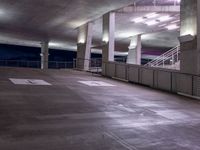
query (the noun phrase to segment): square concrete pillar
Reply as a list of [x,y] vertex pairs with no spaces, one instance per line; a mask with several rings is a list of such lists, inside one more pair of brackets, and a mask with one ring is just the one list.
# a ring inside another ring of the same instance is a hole
[[181,19],[180,40],[180,47],[181,51],[180,62],[180,66],[181,72],[186,73],[197,75],[200,75],[200,17],[199,19],[200,13],[200,1],[198,0],[182,0],[181,3],[181,15],[180,13],[181,18],[179,19]]
[[41,42],[41,69],[48,69],[48,65],[49,55],[49,48],[48,47],[49,43],[47,42]]
[[91,53],[92,36],[92,23],[88,23],[80,27],[79,28],[78,34],[77,55],[77,60],[76,64],[78,69],[85,70],[87,71],[89,69]]
[[141,35],[137,35],[137,36],[132,37],[129,48],[128,56],[127,61],[128,64],[132,64],[141,65]]
[[[102,62],[105,63],[109,61],[114,61],[114,57],[115,43],[115,13],[113,12],[109,12],[111,13],[108,13],[104,15],[103,16],[103,35],[102,39],[103,43],[102,54]],[[105,72],[105,68],[103,64],[102,71],[104,75]]]

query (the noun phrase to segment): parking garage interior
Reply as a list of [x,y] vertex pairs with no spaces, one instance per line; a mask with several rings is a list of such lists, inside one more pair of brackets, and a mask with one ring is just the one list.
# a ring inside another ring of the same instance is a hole
[[200,91],[200,87],[199,18],[200,2],[196,0],[87,0],[56,0],[52,1],[48,0],[0,0],[0,126],[0,149],[5,150],[105,150],[200,150],[200,115]]

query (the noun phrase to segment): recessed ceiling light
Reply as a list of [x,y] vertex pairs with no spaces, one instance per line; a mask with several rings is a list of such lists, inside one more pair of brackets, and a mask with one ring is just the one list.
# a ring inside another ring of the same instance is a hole
[[155,13],[150,13],[144,16],[149,19],[151,18],[154,18],[160,15],[158,14],[154,12]]
[[167,21],[172,19],[173,18],[168,15],[164,16],[163,16],[157,19],[161,22]]
[[148,21],[144,23],[148,25],[148,26],[152,26],[158,24],[159,22],[155,20],[151,20],[153,21]]
[[145,19],[142,17],[138,17],[140,18],[135,18],[133,21],[133,22],[138,23],[144,22]]
[[163,24],[159,25],[159,27],[163,27],[167,25],[168,24]]
[[165,27],[169,30],[179,29],[178,28],[180,27],[175,24],[172,24]]
[[180,22],[180,20],[176,20],[171,22],[172,24],[175,23]]

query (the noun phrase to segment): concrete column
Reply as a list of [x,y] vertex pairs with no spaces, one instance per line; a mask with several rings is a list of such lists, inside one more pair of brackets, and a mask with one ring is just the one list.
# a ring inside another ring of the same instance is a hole
[[49,53],[49,48],[48,47],[49,43],[47,42],[42,42],[41,45],[41,69],[48,69],[48,65]]
[[138,35],[132,38],[130,43],[128,55],[127,62],[129,64],[134,64],[141,65],[141,35]]
[[186,73],[198,75],[200,75],[200,18],[198,17],[200,14],[200,1],[198,0],[182,0],[181,3],[181,21],[180,38],[181,51],[181,55],[180,60],[181,58],[180,64],[181,72]]
[[83,70],[88,70],[89,68],[91,52],[92,38],[92,23],[88,23],[84,25],[80,27],[79,26],[78,36],[77,53],[77,68]]
[[106,62],[113,61],[114,61],[114,57],[115,43],[115,13],[113,12],[109,12],[111,13],[108,13],[104,15],[103,16],[103,33],[102,40],[103,44],[102,51],[102,74],[105,75],[106,73]]
[[103,35],[102,39],[103,43],[102,56],[103,62],[112,61],[114,61],[114,57],[115,41],[115,13],[113,12],[112,12],[105,14],[103,17]]

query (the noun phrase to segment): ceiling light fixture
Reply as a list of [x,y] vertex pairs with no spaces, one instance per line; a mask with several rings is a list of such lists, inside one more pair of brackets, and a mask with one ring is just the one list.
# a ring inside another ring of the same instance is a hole
[[169,30],[174,30],[179,28],[180,27],[175,24],[172,24],[165,27]]
[[173,25],[173,23],[177,23],[181,21],[180,20],[176,20],[171,22]]
[[135,18],[133,21],[133,22],[138,23],[144,22],[146,20],[142,17],[138,17],[140,18]]
[[149,19],[151,18],[154,18],[159,16],[159,14],[158,14],[154,12],[155,13],[150,13],[144,16]]
[[163,27],[167,25],[168,24],[163,24],[159,25],[159,27]]
[[168,14],[167,16],[163,16],[157,19],[158,20],[161,22],[164,22],[172,19],[172,16],[171,18]]
[[152,26],[158,24],[159,22],[155,20],[151,20],[153,21],[148,21],[144,23],[148,25],[148,26]]

